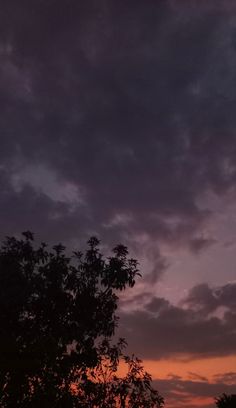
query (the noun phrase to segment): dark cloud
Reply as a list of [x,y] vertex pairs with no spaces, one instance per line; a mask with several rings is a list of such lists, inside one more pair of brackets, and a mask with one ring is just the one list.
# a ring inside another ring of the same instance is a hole
[[216,310],[218,306],[218,300],[215,293],[214,292],[208,285],[208,284],[203,283],[193,287],[190,291],[185,301],[185,303],[191,307],[192,308],[199,310],[203,310],[203,312],[208,314]]
[[[139,355],[146,359],[155,359],[175,357],[189,359],[202,358],[231,355],[236,353],[236,339],[235,326],[236,322],[234,284],[228,285],[219,288],[215,291],[210,289],[207,285],[200,285],[192,289],[188,298],[188,309],[173,305],[165,299],[161,298],[152,298],[148,301],[146,297],[142,307],[145,308],[130,313],[126,312],[121,315],[120,330],[121,335],[127,338],[129,343],[132,345],[132,350]],[[219,306],[224,306],[226,310],[223,317],[211,314],[217,310]],[[216,300],[212,293],[219,292],[219,301]],[[226,293],[231,295],[225,296]]]
[[169,307],[169,303],[166,299],[162,298],[153,297],[145,306],[145,307],[148,311],[153,312],[155,313],[163,310]]
[[212,288],[207,284],[203,283],[196,286],[191,289],[187,297],[184,302],[190,307],[198,310],[208,314],[216,310],[221,307],[224,307],[234,311],[236,311],[236,283],[230,283],[218,288]]
[[207,238],[203,236],[199,236],[194,238],[189,241],[189,247],[192,252],[197,254],[206,249],[217,242],[216,240],[211,238]]
[[[70,240],[71,236],[80,237],[80,231],[78,226],[74,221],[75,214],[72,208],[67,202],[53,199],[42,191],[36,191],[32,186],[28,185],[23,186],[17,193],[9,182],[8,176],[5,171],[0,171],[0,187],[1,191],[0,210],[1,217],[0,222],[1,237],[12,234],[18,234],[25,230],[25,226],[28,226],[30,230],[37,232],[37,238],[43,240],[47,239],[47,241],[55,243],[55,241]],[[83,207],[76,208],[76,216],[81,227],[84,233],[83,242],[89,237],[89,221]],[[85,225],[86,223],[87,235],[85,233]]]
[[[235,183],[235,102],[233,92],[236,76],[233,66],[235,59],[235,18],[232,2],[224,2],[226,10],[211,0],[197,9],[195,1],[177,3],[173,1],[151,2],[148,6],[140,1],[136,2],[94,1],[80,2],[68,0],[31,2],[24,0],[7,2],[2,5],[0,14],[1,30],[0,50],[2,63],[0,75],[1,101],[1,157],[9,172],[15,172],[14,161],[24,168],[26,162],[52,168],[62,179],[79,185],[86,191],[89,216],[85,224],[75,210],[72,222],[78,226],[70,230],[71,239],[92,229],[108,239],[126,239],[145,234],[152,240],[187,246],[195,253],[213,243],[212,237],[202,238],[202,231],[210,214],[199,206],[198,199],[205,191],[212,190],[219,194],[227,192]],[[124,225],[112,223],[118,214],[131,220]],[[39,195],[33,212],[44,211]],[[20,230],[22,223],[20,218],[15,217],[14,230]],[[67,239],[62,223],[58,230],[62,238]],[[48,220],[45,236],[55,222]],[[35,230],[42,229],[42,223],[34,222]],[[12,209],[8,206],[9,211],[6,215],[10,218]],[[19,193],[14,192],[17,202]]]

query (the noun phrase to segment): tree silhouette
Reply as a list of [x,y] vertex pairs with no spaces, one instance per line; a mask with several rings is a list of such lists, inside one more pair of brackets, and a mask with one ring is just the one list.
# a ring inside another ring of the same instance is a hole
[[[164,400],[159,394],[151,385],[151,376],[146,372],[141,364],[141,360],[134,357],[125,356],[122,352],[125,343],[124,339],[120,339],[117,345],[112,346],[108,340],[104,340],[100,346],[99,354],[100,358],[99,364],[91,370],[87,370],[84,377],[78,376],[78,381],[75,385],[75,394],[80,395],[80,401],[83,401],[85,407],[97,407],[101,408],[112,407],[143,408],[162,407],[164,404]],[[118,366],[122,358],[124,363],[123,370],[127,372],[122,378],[117,375]]]
[[219,408],[235,408],[236,406],[236,394],[228,395],[224,393],[220,397],[216,398],[216,406]]
[[[121,245],[114,248],[112,256],[105,259],[100,252],[97,238],[91,238],[88,242],[88,249],[84,255],[80,252],[75,252],[71,258],[66,255],[65,247],[59,244],[49,251],[45,243],[35,247],[32,233],[26,231],[21,239],[10,237],[5,240],[0,250],[0,404],[2,408],[32,407],[58,408],[97,407],[159,407],[163,405],[163,400],[151,386],[151,378],[143,369],[139,360],[125,356],[123,352],[125,343],[122,339],[115,345],[111,343],[117,323],[116,311],[118,298],[117,293],[128,286],[132,287],[138,274],[137,261],[129,258],[127,248]],[[121,359],[128,366],[127,374],[122,377],[116,376]]]

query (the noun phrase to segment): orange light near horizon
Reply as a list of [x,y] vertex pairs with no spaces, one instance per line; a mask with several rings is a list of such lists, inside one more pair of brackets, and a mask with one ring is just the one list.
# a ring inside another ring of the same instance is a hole
[[152,375],[153,379],[166,379],[170,378],[169,374],[180,376],[182,380],[190,380],[189,372],[193,372],[200,376],[206,377],[209,382],[214,382],[214,375],[219,374],[223,374],[230,371],[235,372],[236,364],[236,355],[231,356],[223,357],[215,357],[203,359],[190,360],[180,359],[147,360],[143,361],[143,364],[146,370]]
[[[216,379],[215,375],[222,375],[228,372],[235,372],[236,362],[236,355],[224,357],[218,357],[202,359],[190,360],[186,358],[154,360],[147,360],[143,361],[144,368],[152,375],[153,380],[164,380],[175,381],[174,376],[180,377],[180,381],[183,381],[183,388],[173,391],[172,398],[166,399],[166,408],[188,408],[192,406],[201,408],[202,407],[214,406],[214,395],[211,397],[198,396],[194,396],[188,393],[188,390],[184,391],[184,381],[200,382],[203,381],[200,377],[205,377],[207,381],[204,382],[216,383]],[[160,381],[160,387],[157,386],[159,392],[162,394],[161,385]],[[196,374],[196,378],[190,374],[192,373]],[[178,394],[179,396],[179,402],[178,399]]]
[[167,401],[166,405],[166,408],[189,408],[190,404],[192,406],[201,408],[202,407],[206,407],[206,405],[214,404],[213,399],[214,398],[201,398],[197,397],[193,399],[191,398],[187,398],[186,401],[181,401],[181,403],[178,403],[176,400],[172,402],[172,401],[168,403]]

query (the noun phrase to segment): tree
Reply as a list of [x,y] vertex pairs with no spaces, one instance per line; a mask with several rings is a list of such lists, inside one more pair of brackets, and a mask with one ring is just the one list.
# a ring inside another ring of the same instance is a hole
[[224,393],[225,394],[223,394],[217,398],[216,399],[216,406],[219,408],[235,408],[236,406],[236,394],[228,395]]
[[[75,252],[71,258],[66,255],[65,247],[60,244],[49,250],[45,243],[35,247],[32,233],[26,231],[21,239],[9,237],[4,242],[0,250],[0,404],[2,408],[33,407],[67,408],[88,407],[125,407],[157,407],[162,406],[163,400],[156,391],[152,389],[150,376],[144,371],[138,359],[125,357],[123,353],[125,341],[121,340],[115,345],[111,343],[117,323],[116,311],[118,298],[117,293],[128,286],[132,287],[138,274],[137,261],[129,258],[127,248],[121,245],[114,248],[112,257],[105,259],[100,252],[98,239],[92,237],[88,242],[88,249],[84,255],[80,252]],[[123,378],[117,378],[116,373],[122,358],[128,366],[127,375]],[[101,381],[101,376],[105,369],[108,376]]]
[[[145,408],[162,407],[164,404],[164,400],[159,394],[151,385],[151,376],[146,372],[141,364],[141,361],[133,356],[125,356],[122,351],[125,345],[124,339],[120,339],[117,345],[111,346],[110,341],[104,340],[100,346],[99,352],[100,360],[96,367],[87,371],[84,377],[78,376],[78,381],[75,385],[75,395],[79,394],[84,407],[95,407],[104,408],[108,407],[135,408]],[[126,368],[126,374],[122,377],[117,376],[118,367],[122,358],[124,363],[123,372]]]

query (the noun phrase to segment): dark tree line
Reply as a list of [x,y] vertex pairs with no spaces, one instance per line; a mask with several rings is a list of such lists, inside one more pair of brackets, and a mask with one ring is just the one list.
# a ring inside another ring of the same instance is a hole
[[[76,252],[69,258],[66,253],[65,247],[60,244],[50,250],[44,242],[38,246],[34,245],[33,235],[27,231],[20,240],[11,236],[5,240],[0,250],[0,402],[2,408],[32,407],[69,408],[92,407],[96,408],[115,407],[163,407],[164,401],[158,392],[152,388],[150,375],[146,373],[138,359],[124,355],[125,341],[121,338],[115,345],[112,341],[118,319],[116,315],[118,292],[134,285],[138,272],[136,260],[128,258],[127,248],[121,245],[114,248],[111,258],[104,258],[99,249],[99,241],[95,238],[89,239],[87,253]],[[122,360],[126,368],[126,374],[119,376],[118,369]]]

